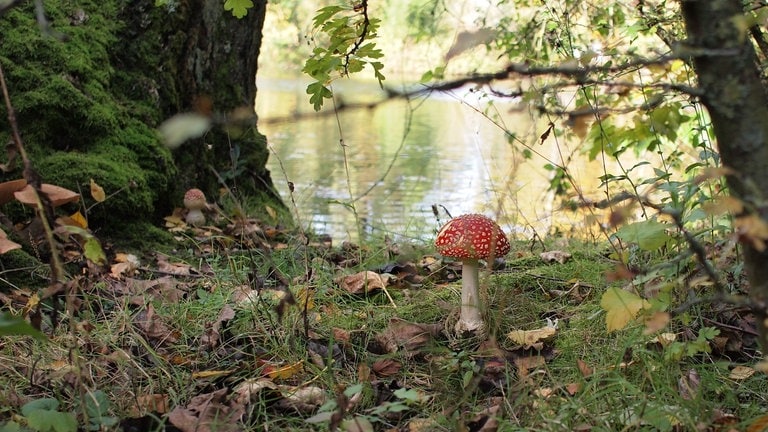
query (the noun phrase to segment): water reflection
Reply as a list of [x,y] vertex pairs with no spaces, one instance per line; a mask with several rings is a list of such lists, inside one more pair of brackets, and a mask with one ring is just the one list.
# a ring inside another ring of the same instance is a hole
[[[476,110],[452,97],[444,96],[425,100],[388,102],[374,109],[343,110],[339,115],[312,116],[300,121],[274,123],[260,122],[260,130],[267,135],[274,154],[270,159],[269,168],[282,195],[288,197],[288,180],[295,185],[294,195],[301,223],[318,232],[331,234],[336,240],[358,239],[358,221],[364,221],[362,232],[379,236],[386,234],[416,238],[431,238],[438,222],[430,209],[434,203],[443,206],[454,215],[471,212],[478,212],[497,217],[508,232],[521,232],[532,229],[546,233],[553,223],[552,198],[547,192],[549,173],[542,169],[543,159],[521,161],[520,150],[510,145],[504,132]],[[261,77],[258,81],[257,112],[262,119],[282,118],[298,112],[312,112],[304,90],[306,83],[296,80]],[[512,105],[498,105],[498,119],[520,137],[533,143],[547,126],[534,125],[526,113],[512,110]],[[344,80],[336,85],[335,92],[345,103],[378,100],[381,96],[377,85]],[[552,141],[535,150],[557,160],[558,152]]]

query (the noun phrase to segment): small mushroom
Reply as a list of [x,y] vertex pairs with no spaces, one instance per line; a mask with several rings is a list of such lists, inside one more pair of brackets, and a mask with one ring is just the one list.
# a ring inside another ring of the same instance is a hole
[[459,336],[469,332],[480,334],[485,331],[485,325],[482,317],[479,290],[478,260],[506,255],[510,249],[510,245],[504,233],[496,222],[482,215],[476,214],[469,214],[457,217],[445,224],[440,230],[435,240],[437,251],[444,256],[456,258],[462,261],[462,285],[460,317],[454,328]]
[[206,221],[205,216],[202,211],[207,205],[204,193],[200,189],[194,188],[188,190],[185,194],[183,202],[185,207],[188,211],[185,220],[187,224],[194,226],[204,225]]

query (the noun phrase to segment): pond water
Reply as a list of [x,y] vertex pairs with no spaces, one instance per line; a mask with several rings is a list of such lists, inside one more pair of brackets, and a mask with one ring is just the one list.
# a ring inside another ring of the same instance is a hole
[[[342,109],[335,114],[331,106],[317,114],[313,112],[305,92],[306,82],[295,79],[260,77],[258,81],[257,108],[260,131],[267,135],[272,153],[268,166],[277,187],[289,207],[293,198],[300,224],[317,232],[330,234],[336,240],[359,240],[360,235],[430,240],[441,223],[447,221],[446,210],[454,216],[475,211],[497,218],[506,232],[529,236],[534,230],[543,235],[556,227],[562,230],[582,229],[584,218],[558,209],[548,188],[551,173],[543,168],[547,158],[556,162],[571,154],[578,143],[566,143],[552,135],[541,144],[539,137],[547,130],[547,123],[533,121],[527,111],[518,109],[515,103],[497,100],[486,115],[487,101],[467,89],[409,101],[390,101],[371,109]],[[345,80],[335,84],[336,97],[346,104],[382,100],[384,96],[377,84]],[[568,165],[581,188],[591,197],[598,194],[596,177],[603,171],[600,166],[580,163]],[[510,142],[507,133],[493,121],[509,129],[535,152],[534,158],[526,160],[520,156],[523,147],[519,141]],[[433,205],[439,209],[439,219],[433,212]],[[289,181],[295,188],[291,197]]]

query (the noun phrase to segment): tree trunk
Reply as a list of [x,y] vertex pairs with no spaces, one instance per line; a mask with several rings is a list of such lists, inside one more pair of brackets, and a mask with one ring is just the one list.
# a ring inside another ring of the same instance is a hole
[[[748,37],[746,22],[741,0],[682,0],[682,9],[691,47],[694,53],[693,61],[703,95],[702,100],[710,115],[723,164],[736,172],[726,177],[732,194],[745,203],[745,213],[759,216],[762,221],[768,221],[768,108],[768,95],[760,74],[754,48]],[[745,268],[748,275],[753,308],[761,336],[761,346],[768,351],[768,253],[761,241],[767,239],[747,239],[744,245]]]
[[[216,200],[222,184],[239,193],[237,198],[268,200],[273,206],[280,203],[265,166],[268,155],[265,138],[257,132],[253,110],[256,91],[255,80],[266,1],[257,0],[244,19],[235,19],[220,0],[168,0],[169,6],[155,6],[155,0],[83,0],[76,2],[50,0],[43,2],[51,31],[41,32],[36,19],[34,1],[20,1],[0,17],[0,63],[4,68],[16,117],[32,161],[45,182],[76,190],[89,190],[91,178],[112,197],[99,204],[83,193],[83,208],[89,208],[88,224],[102,233],[109,230],[118,235],[144,233],[148,230],[128,226],[137,223],[157,222],[182,202],[183,191],[191,187],[203,189],[211,200]],[[194,110],[205,112],[229,126],[215,126],[204,138],[187,142],[172,153],[160,143],[155,127],[177,113]],[[0,144],[9,141],[9,127],[4,103],[0,107]],[[0,173],[0,181],[19,178],[22,172],[17,163],[2,158],[13,170]],[[234,113],[244,120],[235,125],[229,122]]]
[[[149,80],[149,97],[158,99],[163,119],[178,113],[196,110],[219,117],[231,127],[216,127],[203,138],[186,143],[173,152],[179,175],[177,195],[189,187],[198,187],[211,196],[222,187],[221,180],[231,189],[249,197],[260,196],[279,202],[269,174],[265,167],[268,156],[265,137],[256,130],[254,107],[256,92],[255,79],[266,7],[266,0],[257,0],[244,18],[238,19],[224,9],[221,0],[180,0],[168,6],[155,6],[154,0],[136,0],[123,3],[120,15],[126,24],[120,41],[126,44],[115,53],[118,63],[138,77]],[[246,117],[233,128],[230,121],[234,116]]]

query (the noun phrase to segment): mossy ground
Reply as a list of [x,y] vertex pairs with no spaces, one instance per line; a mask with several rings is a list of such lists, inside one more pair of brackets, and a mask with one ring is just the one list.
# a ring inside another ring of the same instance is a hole
[[[520,243],[508,258],[505,268],[481,278],[492,330],[498,349],[458,348],[440,333],[412,349],[402,344],[397,351],[382,350],[380,340],[395,318],[441,329],[459,300],[459,283],[445,283],[446,262],[422,271],[428,278],[387,288],[391,301],[380,291],[366,295],[353,295],[340,288],[339,275],[394,266],[399,257],[384,243],[328,248],[306,240],[299,232],[279,230],[270,250],[221,248],[228,241],[220,236],[191,235],[176,247],[176,263],[186,263],[198,272],[165,280],[172,287],[130,295],[120,295],[126,284],[109,278],[82,285],[81,305],[74,319],[65,316],[47,344],[9,338],[0,349],[0,385],[7,389],[0,418],[9,419],[23,402],[46,396],[62,401],[60,410],[78,412],[83,392],[103,390],[109,398],[109,412],[130,426],[138,401],[154,394],[168,405],[160,413],[188,405],[195,396],[260,378],[282,388],[321,388],[327,403],[301,407],[284,403],[287,395],[269,387],[251,399],[246,422],[253,430],[327,430],[327,421],[311,425],[304,420],[339,403],[345,388],[361,391],[344,413],[345,419],[360,418],[375,422],[378,430],[406,429],[448,431],[479,427],[495,417],[495,430],[722,430],[742,427],[766,412],[768,386],[762,373],[739,379],[730,375],[735,363],[720,355],[704,353],[671,361],[639,321],[620,331],[608,333],[600,300],[607,287],[606,273],[614,267],[600,244],[561,243],[557,246],[574,255],[564,264],[546,263]],[[509,331],[538,329],[557,320],[556,336],[537,348],[523,350],[506,338]],[[430,245],[416,245],[409,255],[431,262]],[[148,330],[138,322],[146,318],[150,305],[157,328]],[[220,323],[219,318],[226,306],[233,308],[234,316]],[[377,371],[383,361],[399,365],[388,373]],[[219,321],[218,341],[212,346],[208,338]],[[292,293],[295,304],[286,304],[285,288]],[[352,267],[339,266],[345,259],[358,262]],[[423,266],[416,259],[396,264]],[[163,275],[141,274],[149,281]],[[284,374],[269,374],[282,367]]]

